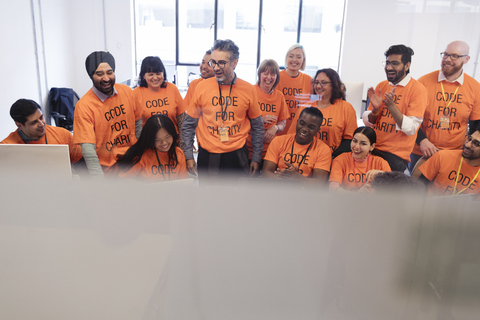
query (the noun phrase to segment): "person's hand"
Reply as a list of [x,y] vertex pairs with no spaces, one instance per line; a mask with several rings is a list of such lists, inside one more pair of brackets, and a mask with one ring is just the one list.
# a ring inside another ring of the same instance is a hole
[[275,124],[277,121],[277,117],[274,115],[264,115],[263,117],[262,115],[262,120],[264,124]]
[[260,166],[258,162],[252,161],[251,162],[250,167],[250,171],[249,176],[252,177],[257,173],[259,172],[259,166]]
[[373,180],[377,174],[384,172],[380,170],[369,170],[366,174],[366,183],[364,184],[370,184]]
[[426,138],[420,142],[420,148],[425,158],[429,158],[430,157],[438,151],[440,150],[432,143]]
[[366,183],[360,188],[359,188],[357,192],[360,193],[369,193],[373,190],[370,183]]
[[381,94],[381,90],[379,89],[378,95],[375,91],[371,86],[367,91],[367,95],[372,105],[372,113],[377,114],[378,114],[380,107],[383,101]]
[[277,128],[279,128],[275,125],[273,126],[267,130],[265,132],[264,138],[263,142],[265,143],[269,143],[275,136],[277,132]]
[[191,174],[195,176],[197,175],[196,171],[197,169],[196,164],[194,159],[187,159],[186,162],[187,171]]
[[288,167],[284,169],[283,170],[278,168],[277,169],[274,173],[278,175],[277,176],[283,179],[288,179],[297,178],[295,177],[301,173],[298,172],[299,168],[290,163],[285,161],[284,163]]
[[395,86],[391,91],[385,94],[383,102],[384,102],[386,107],[390,110],[392,107],[396,107],[394,102],[395,100],[395,96],[394,91],[395,93]]

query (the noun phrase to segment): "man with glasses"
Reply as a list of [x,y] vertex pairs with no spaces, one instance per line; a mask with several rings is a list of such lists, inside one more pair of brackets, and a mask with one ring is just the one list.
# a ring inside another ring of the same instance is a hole
[[[184,151],[187,161],[187,169],[191,174],[195,174],[196,166],[193,154],[193,145],[195,130],[198,125],[197,136],[199,145],[198,162],[198,169],[201,176],[217,176],[223,172],[254,175],[258,170],[263,146],[264,128],[255,88],[247,82],[237,77],[234,71],[238,63],[239,49],[232,40],[216,40],[212,48],[211,60],[208,62],[213,69],[215,77],[203,81],[198,84],[187,110],[187,114],[183,126]],[[253,152],[251,165],[248,162],[248,152],[246,141],[250,129],[252,138]]]
[[462,41],[455,41],[447,45],[445,51],[441,53],[441,69],[420,77],[418,81],[426,87],[428,92],[428,102],[425,112],[423,122],[418,133],[415,147],[411,155],[410,171],[412,172],[415,165],[422,156],[426,159],[432,156],[439,150],[446,150],[461,149],[469,120],[471,129],[480,122],[480,84],[474,79],[463,72],[463,65],[470,60],[468,44]]
[[439,196],[446,195],[471,194],[478,194],[480,191],[480,175],[480,126],[471,135],[467,135],[464,139],[463,150],[441,150],[437,152],[418,168],[422,174],[419,179],[428,185],[430,194]]
[[369,88],[367,92],[370,103],[368,110],[363,115],[363,120],[366,126],[374,127],[377,137],[376,149],[380,150],[393,171],[404,172],[407,168],[411,153],[415,143],[415,135],[422,121],[427,101],[427,92],[424,86],[410,76],[411,57],[414,53],[412,49],[404,45],[392,45],[385,53],[386,60],[384,63],[387,80],[379,83],[375,89]]

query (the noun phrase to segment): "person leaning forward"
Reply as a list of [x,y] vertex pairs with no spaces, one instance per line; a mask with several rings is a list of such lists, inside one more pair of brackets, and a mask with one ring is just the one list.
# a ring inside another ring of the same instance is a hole
[[427,91],[424,86],[409,75],[411,62],[411,57],[414,53],[412,49],[404,45],[392,45],[385,53],[385,72],[388,79],[379,83],[375,90],[369,87],[367,94],[371,104],[362,117],[365,125],[374,128],[377,136],[376,149],[383,152],[385,160],[389,163],[392,171],[404,172],[410,160],[410,155],[415,143],[416,132],[422,122],[427,100]]
[[73,138],[71,133],[64,128],[46,125],[43,113],[39,104],[32,100],[26,99],[18,99],[11,107],[10,114],[15,123],[18,128],[0,143],[5,144],[60,144],[68,145],[69,149],[71,163],[76,163],[83,157],[79,146],[73,144]]
[[449,44],[441,54],[441,69],[420,77],[418,81],[424,85],[428,92],[428,102],[421,127],[418,132],[415,146],[411,155],[410,171],[412,172],[416,163],[422,156],[427,159],[440,150],[459,150],[463,147],[464,138],[468,124],[471,130],[480,123],[480,83],[470,76],[463,72],[463,65],[470,60],[468,44],[462,41],[454,41]]
[[[217,176],[228,172],[253,175],[258,171],[263,146],[264,130],[260,109],[258,105],[257,96],[254,86],[236,76],[234,70],[237,65],[239,56],[239,49],[232,40],[216,40],[212,48],[211,59],[209,63],[214,69],[215,78],[206,79],[198,84],[187,112],[183,127],[184,148],[188,171],[194,175],[196,170],[196,165],[193,155],[193,146],[195,131],[198,125],[197,136],[199,145],[198,164],[199,176]],[[252,162],[248,165],[248,150],[245,142],[251,127],[251,132],[253,149]]]
[[88,56],[85,63],[87,72],[93,82],[93,86],[77,103],[74,114],[74,144],[80,144],[89,174],[93,178],[104,178],[104,170],[107,174],[110,169],[123,154],[135,143],[140,132],[142,123],[140,110],[135,110],[135,102],[131,88],[122,84],[115,84],[115,59],[109,52],[95,51]]

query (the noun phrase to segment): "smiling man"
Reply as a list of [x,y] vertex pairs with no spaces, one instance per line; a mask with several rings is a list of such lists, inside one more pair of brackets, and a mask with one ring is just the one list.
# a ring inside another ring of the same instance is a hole
[[214,77],[214,74],[213,69],[209,64],[210,59],[211,61],[211,50],[207,50],[201,62],[200,67],[200,73],[201,77],[197,79],[194,80],[189,84],[187,93],[185,97],[184,101],[188,107],[190,102],[193,97],[193,95],[198,84],[204,80]]
[[376,149],[382,151],[386,160],[393,171],[404,172],[407,167],[414,144],[417,130],[422,122],[427,100],[427,92],[424,86],[410,76],[411,57],[414,53],[412,49],[404,45],[392,45],[385,53],[386,60],[384,64],[387,80],[379,83],[375,89],[369,88],[367,92],[370,103],[368,110],[363,115],[363,120],[366,126],[374,127],[377,137]]
[[441,150],[437,152],[418,168],[422,174],[419,179],[428,185],[430,194],[440,196],[445,195],[474,194],[480,192],[480,175],[480,128],[477,128],[471,135],[467,135],[464,139],[463,150]]
[[327,179],[330,170],[332,158],[330,149],[323,141],[314,138],[319,131],[323,120],[323,116],[320,110],[314,107],[306,107],[301,112],[296,124],[296,133],[275,137],[268,148],[264,161],[262,176],[266,178],[298,180],[302,182],[312,182],[320,185],[324,185]]
[[116,162],[136,141],[136,129],[139,134],[142,122],[140,108],[136,109],[132,90],[128,86],[121,84],[115,84],[115,60],[109,52],[95,51],[88,56],[85,63],[87,72],[93,82],[93,86],[77,103],[74,114],[74,143],[80,145],[91,178],[102,178]]
[[18,129],[12,133],[0,143],[5,144],[64,144],[69,146],[70,158],[71,162],[74,163],[81,159],[82,155],[79,147],[73,145],[73,138],[71,133],[67,130],[63,128],[46,125],[43,113],[40,106],[35,101],[27,99],[18,99],[11,107],[10,114]]
[[[255,174],[259,169],[263,144],[264,132],[264,127],[255,89],[251,84],[237,77],[234,71],[238,63],[239,55],[239,49],[232,40],[216,40],[212,48],[211,60],[208,62],[213,69],[215,76],[198,84],[188,108],[183,127],[184,150],[187,161],[187,168],[190,173],[195,174],[196,164],[193,155],[193,145],[196,127],[199,146],[198,165],[199,176],[212,177],[227,173],[233,173],[242,175]],[[252,163],[248,165],[248,152],[246,141],[250,128],[252,139],[253,148]]]
[[447,45],[444,51],[440,53],[441,59],[441,69],[423,76],[418,81],[428,89],[428,103],[425,111],[423,122],[418,132],[416,144],[411,156],[410,171],[414,168],[416,162],[422,157],[429,158],[439,150],[446,150],[461,149],[464,141],[464,136],[467,130],[467,126],[470,121],[470,128],[476,127],[480,121],[480,83],[470,76],[463,72],[463,65],[470,60],[468,44],[462,41],[454,41]]

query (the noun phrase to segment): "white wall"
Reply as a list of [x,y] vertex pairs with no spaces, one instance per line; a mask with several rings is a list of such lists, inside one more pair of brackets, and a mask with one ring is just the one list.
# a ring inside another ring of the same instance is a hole
[[0,37],[0,43],[2,43],[2,50],[0,50],[0,68],[2,76],[0,78],[0,140],[5,137],[16,128],[9,114],[10,106],[20,97],[39,100],[39,94],[33,32],[32,18],[29,0],[19,0],[2,3],[2,10],[0,10],[0,28],[2,31]]
[[[92,83],[85,70],[85,59],[92,51],[109,50],[116,59],[116,74],[118,83],[131,77],[133,68],[131,14],[131,0],[33,0],[33,11],[29,0],[18,0],[3,4],[0,16],[0,27],[3,31],[0,40],[4,49],[0,51],[0,66],[3,76],[0,80],[0,140],[17,128],[9,115],[10,106],[19,98],[33,99],[41,104],[48,113],[48,92],[51,87],[71,87],[81,96],[91,88]],[[35,15],[35,33],[32,19],[32,11]],[[35,52],[35,42],[38,46],[38,60]],[[105,31],[104,18],[107,26]]]
[[[371,86],[375,86],[381,81],[386,79],[382,64],[385,59],[384,53],[390,45],[399,44],[404,44],[411,47],[415,53],[412,58],[411,73],[414,79],[440,68],[440,57],[439,53],[443,51],[448,43],[455,40],[463,40],[469,43],[471,60],[465,67],[466,73],[472,75],[478,54],[480,22],[480,13],[462,13],[459,6],[464,1],[444,1],[435,3],[451,3],[453,7],[440,9],[451,12],[436,13],[430,11],[439,10],[428,5],[427,1],[414,1],[418,6],[406,5],[406,1],[347,0],[347,14],[344,29],[344,42],[340,74],[343,81],[363,81],[366,89]],[[480,0],[468,2],[480,6]],[[476,74],[476,79],[480,79],[479,69]]]

